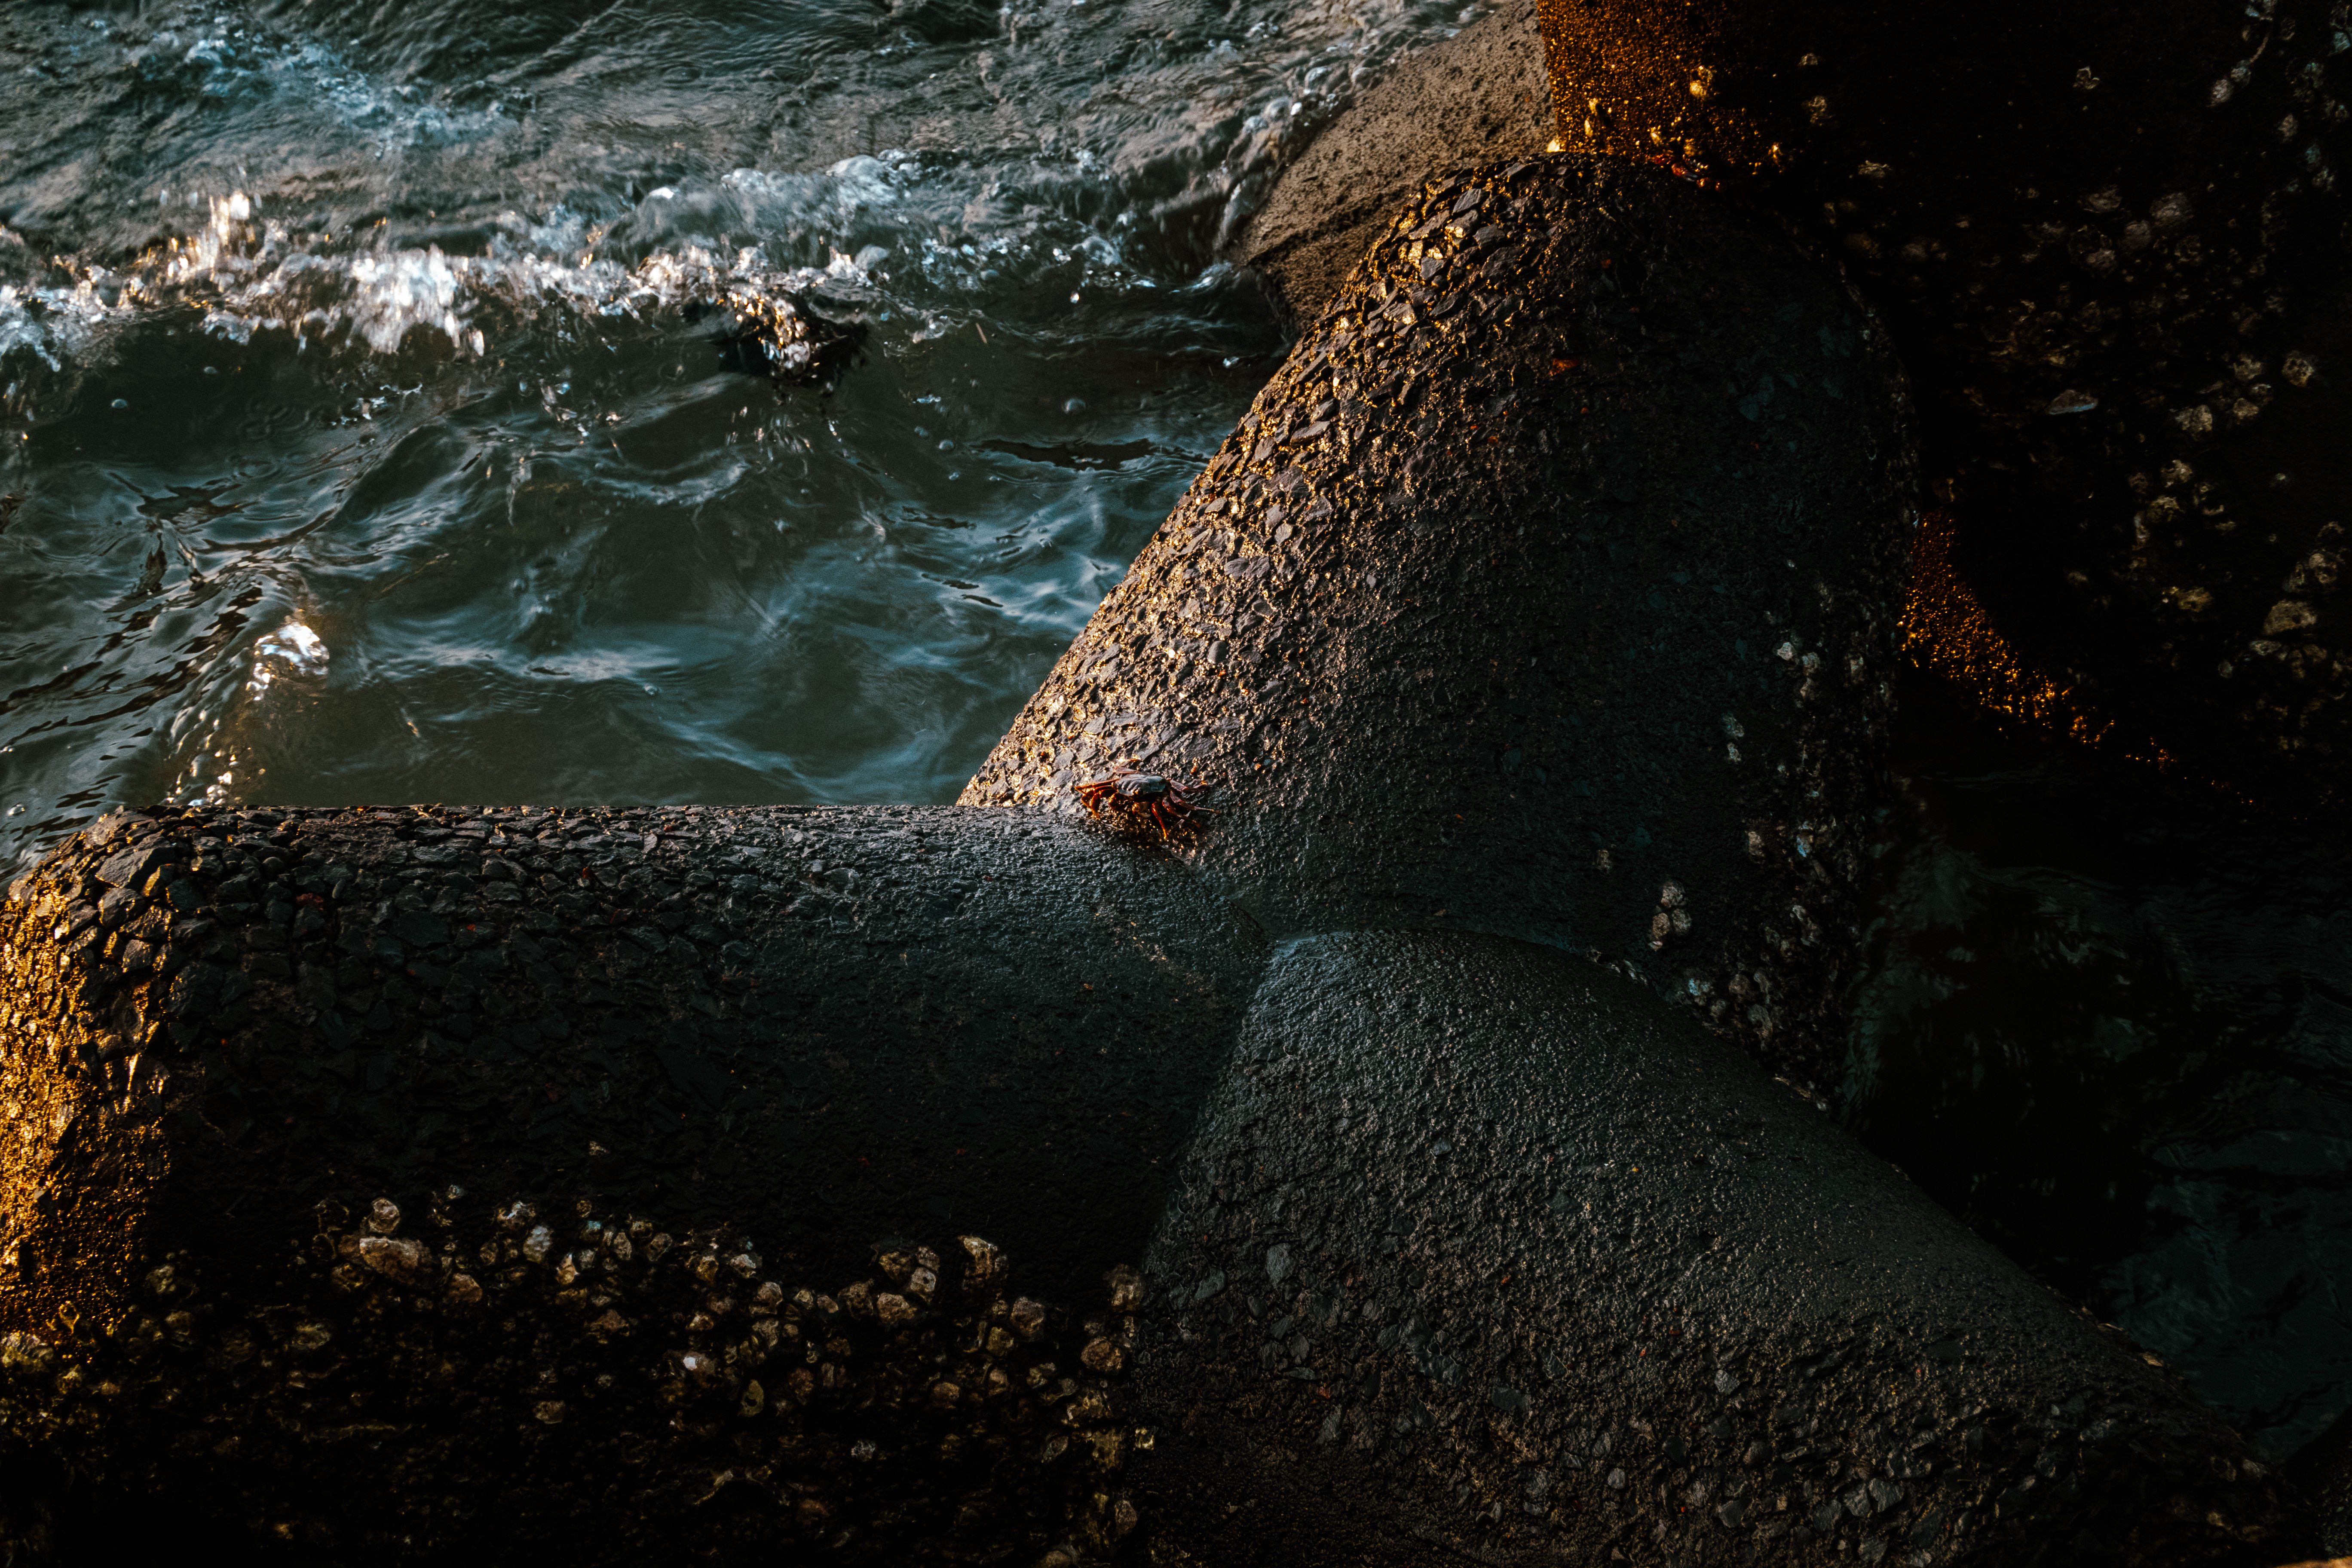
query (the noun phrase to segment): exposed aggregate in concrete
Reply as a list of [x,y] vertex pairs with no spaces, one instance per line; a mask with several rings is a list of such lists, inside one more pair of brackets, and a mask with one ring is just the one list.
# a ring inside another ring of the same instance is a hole
[[[1257,938],[1155,863],[1076,826],[962,811],[186,812],[161,820],[111,817],[15,885],[5,912],[0,1161],[8,1463],[68,1466],[100,1493],[167,1501],[194,1521],[339,1554],[525,1542],[582,1502],[580,1476],[612,1475],[589,1560],[634,1561],[668,1531],[743,1548],[772,1527],[861,1552],[932,1552],[948,1561],[1116,1534],[1108,1392],[1135,1301],[1091,1329],[999,1299],[1008,1252],[1042,1297],[1083,1305],[1150,1230],[1169,1158],[1228,1042],[1259,961]],[[939,1237],[959,1211],[997,1220],[981,1296],[903,1321],[905,1236]],[[1074,1410],[1088,1459],[1040,1458],[1046,1426]],[[399,1479],[327,1504],[324,1492],[390,1461]],[[1009,1310],[1022,1352],[972,1358]],[[747,1490],[718,1509],[704,1496],[729,1469]],[[1160,945],[1167,923],[1182,929],[1181,961]]]
[[2352,7],[2338,0],[2048,4],[1889,6],[1852,0],[1541,0],[1560,134],[1571,150],[1666,162],[1742,192],[1821,238],[1885,320],[1916,384],[1928,479],[1954,567],[1949,588],[1917,605],[1915,653],[1999,708],[2288,809],[2326,809],[2344,790],[2352,713],[2342,610],[2348,287],[2344,162]]
[[1186,1543],[1210,1561],[1350,1564],[1425,1563],[1434,1549],[1487,1563],[2255,1564],[2276,1568],[2311,1545],[2299,1505],[2221,1420],[2112,1329],[2097,1331],[1745,1060],[1622,980],[1538,949],[1480,937],[1360,932],[1298,943],[1275,959],[1146,1267],[1161,1310],[1148,1318],[1138,1377],[1162,1436],[1139,1474],[1146,1513],[1201,1521]]
[[1227,792],[1225,816],[1182,851],[1189,865],[1276,936],[1395,926],[1493,931],[1592,954],[1687,1002],[1801,1082],[1833,1082],[1839,983],[1859,932],[1908,542],[1912,470],[1902,382],[1868,314],[1786,244],[1658,171],[1562,157],[1433,178],[1333,300],[973,779],[963,802],[1076,811],[1076,788],[1127,755]]
[[1429,172],[1474,165],[1499,166],[1540,154],[1555,135],[1550,87],[1534,0],[1504,0],[1454,37],[1404,56],[1283,167],[1233,251],[1234,259],[1265,278],[1281,310],[1301,325],[1316,320],[1402,208],[1418,198]]
[[[2066,1312],[1702,1025],[1802,1080],[1821,1066],[1858,909],[1909,515],[1903,391],[1864,311],[1731,213],[1657,174],[1554,160],[1435,181],[1309,338],[975,782],[971,798],[1031,809],[195,811],[106,819],[12,887],[0,919],[0,1533],[56,1560],[139,1510],[298,1560],[760,1558],[828,1545],[839,1560],[1261,1562],[1268,1540],[1304,1560],[1733,1560],[1843,1544],[1866,1561],[2267,1563],[2298,1543],[2296,1506],[2178,1385]],[[1075,784],[1122,755],[1212,784],[1225,814],[1170,848],[1085,822]]]

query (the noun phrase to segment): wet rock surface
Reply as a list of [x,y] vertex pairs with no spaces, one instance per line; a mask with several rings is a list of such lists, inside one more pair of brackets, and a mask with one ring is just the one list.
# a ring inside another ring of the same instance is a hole
[[1654,170],[1560,157],[1431,180],[1318,320],[975,777],[963,802],[1078,812],[1077,789],[1124,758],[1225,793],[1216,825],[1182,841],[1185,863],[1276,937],[1383,926],[1488,931],[1591,954],[1683,999],[1802,1081],[1828,1081],[1835,985],[1858,929],[1858,889],[1878,787],[1908,539],[1911,459],[1901,382],[1868,313],[1799,254],[1711,197]]
[[2178,1379],[2031,1281],[1830,1125],[1809,1103],[1635,986],[1553,952],[1489,938],[1360,932],[1297,943],[1274,959],[1146,1266],[1154,1296],[1137,1379],[1160,1436],[1138,1473],[1147,1513],[1204,1521],[1186,1543],[1207,1562],[1418,1563],[1440,1550],[1484,1562],[1859,1562],[2284,1563],[2310,1546],[2293,1499]]
[[1914,618],[1916,653],[2004,710],[2289,809],[2324,808],[2344,787],[2347,737],[2338,592],[2346,281],[2341,159],[2352,11],[2316,0],[2216,8],[2197,4],[1883,7],[1849,4],[1697,4],[1664,9],[1609,0],[1545,0],[1559,132],[1571,148],[1666,163],[1735,187],[1822,238],[1887,321],[1917,387],[1928,479],[1940,503]]

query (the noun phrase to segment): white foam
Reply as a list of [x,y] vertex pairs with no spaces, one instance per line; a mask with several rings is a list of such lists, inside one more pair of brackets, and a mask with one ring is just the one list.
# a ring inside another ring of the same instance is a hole
[[[195,305],[206,331],[239,342],[273,331],[392,353],[415,331],[438,335],[463,353],[489,353],[499,313],[560,308],[592,316],[629,316],[692,299],[727,301],[772,318],[812,289],[853,300],[885,290],[892,256],[919,267],[922,289],[893,306],[925,321],[918,339],[961,324],[953,295],[997,291],[997,280],[1053,245],[1085,263],[1074,294],[1153,285],[1122,253],[1143,221],[1216,204],[1224,239],[1238,233],[1297,137],[1294,128],[1343,99],[1365,66],[1429,27],[1423,0],[1382,0],[1346,28],[1307,31],[1292,45],[1260,23],[1243,49],[1222,44],[1206,82],[1195,65],[1167,64],[1136,79],[1143,128],[1051,116],[980,157],[893,149],[799,173],[738,167],[718,180],[669,180],[636,201],[633,211],[602,220],[556,207],[536,216],[506,215],[481,255],[451,254],[437,247],[367,248],[368,234],[322,241],[299,236],[313,219],[299,196],[278,225],[267,191],[158,192],[164,205],[202,207],[204,226],[112,274],[93,266],[0,286],[0,354],[28,350],[54,369],[101,351],[108,331],[154,304]],[[315,41],[289,40],[215,15],[197,27],[126,46],[125,66],[196,74],[207,91],[278,94],[290,111],[307,102],[370,139],[380,160],[413,148],[491,141],[520,130],[498,102],[467,110],[428,84],[380,81]],[[732,256],[701,249],[722,235]]]

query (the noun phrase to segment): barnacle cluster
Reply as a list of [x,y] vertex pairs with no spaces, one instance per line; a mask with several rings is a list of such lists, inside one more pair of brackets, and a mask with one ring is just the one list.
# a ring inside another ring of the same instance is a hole
[[[1008,1258],[981,1237],[959,1237],[950,1255],[894,1239],[875,1244],[873,1275],[824,1290],[793,1282],[727,1226],[667,1231],[647,1217],[601,1212],[595,1201],[483,1203],[451,1186],[410,1205],[380,1196],[356,1215],[328,1202],[266,1296],[215,1289],[200,1258],[178,1253],[150,1269],[110,1326],[57,1324],[0,1337],[0,1413],[13,1445],[31,1446],[142,1495],[173,1499],[226,1531],[346,1552],[444,1550],[504,1532],[520,1497],[562,1495],[567,1510],[608,1503],[590,1560],[616,1559],[659,1539],[723,1552],[798,1541],[856,1560],[881,1553],[944,1562],[1000,1560],[1011,1552],[1100,1560],[1130,1540],[1139,1517],[1120,1479],[1127,1455],[1152,1439],[1123,1410],[1122,1374],[1134,1350],[1142,1277],[1115,1268],[1096,1310],[1082,1319],[1011,1290]],[[395,1448],[402,1486],[360,1485],[388,1444]]]

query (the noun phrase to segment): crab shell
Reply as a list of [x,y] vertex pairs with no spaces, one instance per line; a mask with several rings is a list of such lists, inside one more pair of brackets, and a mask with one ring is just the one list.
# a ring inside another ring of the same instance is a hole
[[1138,773],[1118,777],[1111,782],[1120,798],[1135,802],[1155,801],[1167,796],[1172,789],[1170,781],[1162,775]]

